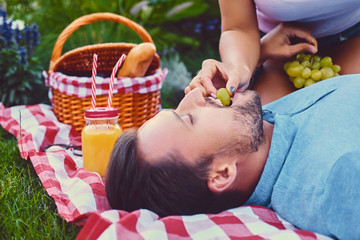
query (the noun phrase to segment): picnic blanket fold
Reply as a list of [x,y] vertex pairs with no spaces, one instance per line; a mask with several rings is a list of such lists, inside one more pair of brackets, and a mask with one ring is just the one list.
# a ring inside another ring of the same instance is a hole
[[53,147],[47,148],[48,145],[56,144],[76,146],[81,145],[81,135],[70,126],[59,122],[54,114],[51,106],[42,104],[27,106],[17,106],[5,108],[0,101],[0,125],[17,138],[19,150],[22,157],[31,161],[38,176],[47,192],[54,200],[59,214],[67,221],[84,225],[76,239],[330,239],[324,236],[308,231],[297,229],[292,225],[279,217],[276,213],[269,209],[258,206],[244,206],[228,210],[218,214],[201,214],[189,216],[171,216],[162,219],[154,213],[145,209],[141,209],[129,213],[125,211],[111,209],[107,201],[103,182],[99,174],[85,170],[82,164],[82,157],[75,154],[71,148]]

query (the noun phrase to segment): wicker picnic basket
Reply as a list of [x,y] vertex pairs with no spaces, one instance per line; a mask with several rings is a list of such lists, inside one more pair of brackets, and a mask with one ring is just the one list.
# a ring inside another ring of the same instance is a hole
[[[121,24],[134,30],[141,38],[145,42],[153,42],[152,38],[143,27],[134,22],[129,19],[119,15],[110,13],[96,13],[83,16],[74,21],[64,29],[58,38],[53,49],[49,69],[49,74],[57,72],[71,76],[91,76],[93,54],[97,54],[99,57],[97,72],[103,74],[110,76],[111,72],[117,61],[122,54],[127,54],[137,44],[120,42],[118,43],[101,43],[79,47],[61,55],[63,46],[72,33],[82,26],[99,21],[112,21]],[[160,97],[160,89],[155,91],[146,93],[118,93],[113,95],[112,106],[118,108],[119,112],[119,124],[124,130],[133,127],[138,128],[147,120],[155,115],[159,111]],[[80,98],[60,91],[53,88],[49,88],[52,94],[52,101],[54,112],[57,117],[61,122],[72,125],[77,131],[81,131],[85,124],[84,114],[84,110],[91,107],[91,97]],[[160,69],[160,57],[156,54],[151,63],[147,71],[146,76],[150,76]],[[96,96],[96,103],[97,107],[107,107],[108,94]]]

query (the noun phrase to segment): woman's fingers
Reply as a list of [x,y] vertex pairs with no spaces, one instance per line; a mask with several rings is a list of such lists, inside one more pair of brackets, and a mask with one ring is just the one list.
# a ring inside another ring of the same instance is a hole
[[184,91],[186,95],[187,94],[192,90],[196,88],[200,88],[201,91],[203,96],[206,96],[207,91],[206,90],[203,85],[202,85],[200,80],[198,76],[196,76],[189,84],[185,89]]
[[185,96],[187,94],[192,90],[190,86],[187,86],[184,90]]
[[299,38],[304,40],[312,46],[308,49],[314,51],[315,49],[317,53],[317,50],[318,46],[316,38],[312,36],[310,30],[304,28],[298,27],[293,27],[287,26],[288,29],[289,27],[290,36]]
[[299,44],[291,45],[289,47],[289,57],[294,56],[296,54],[303,52],[309,52],[313,54],[316,54],[317,52],[317,48],[315,48],[312,44],[306,43],[297,43]]
[[[204,96],[210,95],[212,94],[216,94],[217,91],[214,85],[213,80],[218,74],[218,67],[221,63],[215,60],[209,59],[208,59],[203,62],[202,67],[202,68],[197,75],[193,78],[188,87],[185,88],[185,94],[186,94],[195,88],[200,88],[203,95]],[[221,79],[221,81],[225,82],[226,80],[225,79]]]
[[204,96],[212,95],[216,95],[218,88],[226,87],[230,94],[233,95],[237,91],[244,91],[248,87],[249,83],[248,79],[243,80],[244,76],[250,75],[249,70],[238,68],[234,66],[226,65],[216,60],[208,59],[203,62],[202,68],[185,89],[184,91],[187,95],[192,89],[199,88]]
[[207,96],[212,94],[212,93],[216,94],[216,89],[212,83],[211,79],[207,77],[202,77],[198,75],[197,75],[184,90],[185,94],[187,94],[192,90],[196,88],[199,88],[201,91],[203,96]]
[[206,91],[207,95],[215,94],[216,95],[217,90],[214,86],[212,80],[208,77],[202,77],[201,79],[202,87],[203,85]]

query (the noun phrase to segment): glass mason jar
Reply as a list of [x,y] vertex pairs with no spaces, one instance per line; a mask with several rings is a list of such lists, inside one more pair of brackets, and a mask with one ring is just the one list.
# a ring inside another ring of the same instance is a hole
[[82,141],[83,164],[84,168],[90,171],[99,173],[101,177],[104,177],[106,172],[112,150],[117,139],[121,134],[122,130],[118,123],[118,108],[101,108],[97,107],[99,108],[85,110],[85,114],[86,124],[81,133]]

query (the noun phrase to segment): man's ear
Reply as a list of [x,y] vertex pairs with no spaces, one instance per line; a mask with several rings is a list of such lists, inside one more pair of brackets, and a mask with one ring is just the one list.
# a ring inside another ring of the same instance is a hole
[[212,169],[209,174],[207,182],[209,188],[212,192],[216,193],[220,193],[228,189],[234,182],[236,178],[237,174],[237,170],[236,163],[234,162],[227,162],[223,161],[220,163],[214,163]]

